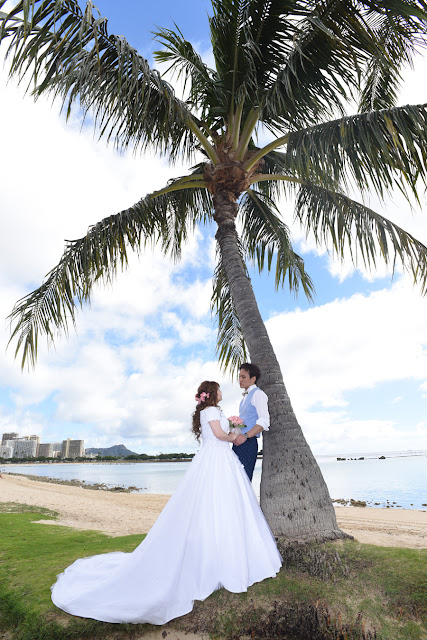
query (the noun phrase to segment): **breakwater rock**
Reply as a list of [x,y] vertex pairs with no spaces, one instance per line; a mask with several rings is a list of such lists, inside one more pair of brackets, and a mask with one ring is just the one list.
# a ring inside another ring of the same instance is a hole
[[89,483],[84,480],[73,479],[69,480],[28,474],[10,473],[10,475],[26,477],[27,478],[34,481],[51,483],[71,486],[75,486],[91,490],[107,491],[128,493],[141,490],[142,488],[134,486],[125,487],[123,486],[116,486],[110,487],[104,483]]

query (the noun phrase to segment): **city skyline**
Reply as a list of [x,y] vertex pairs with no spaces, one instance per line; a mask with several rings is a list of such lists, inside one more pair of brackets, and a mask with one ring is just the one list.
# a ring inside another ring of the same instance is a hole
[[41,457],[52,458],[62,458],[62,459],[83,457],[85,453],[84,440],[67,438],[61,442],[44,443],[40,442],[41,436],[35,434],[19,436],[18,432],[2,433],[2,438],[0,448],[0,458],[8,459],[13,458],[37,458]]

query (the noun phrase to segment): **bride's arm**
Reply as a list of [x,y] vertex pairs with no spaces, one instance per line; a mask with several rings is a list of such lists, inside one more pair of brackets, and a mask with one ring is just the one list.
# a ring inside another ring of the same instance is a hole
[[224,441],[233,442],[237,437],[237,433],[230,433],[228,434],[223,431],[220,425],[220,420],[214,420],[208,422],[215,436],[219,439]]

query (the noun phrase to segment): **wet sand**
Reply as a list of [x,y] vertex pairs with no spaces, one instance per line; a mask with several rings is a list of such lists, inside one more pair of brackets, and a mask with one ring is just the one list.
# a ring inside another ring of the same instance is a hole
[[[42,521],[50,524],[63,525],[83,530],[97,530],[113,536],[148,533],[170,496],[138,493],[114,493],[107,491],[89,491],[82,488],[45,482],[39,482],[25,477],[3,474],[0,484],[0,502],[22,503],[47,508],[60,513],[56,521]],[[361,507],[336,507],[337,520],[340,528],[354,536],[359,542],[383,546],[415,548],[427,548],[427,510],[393,509]]]

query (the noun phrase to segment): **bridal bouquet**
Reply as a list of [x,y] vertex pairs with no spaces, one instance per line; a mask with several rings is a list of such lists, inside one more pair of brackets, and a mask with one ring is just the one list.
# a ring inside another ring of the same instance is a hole
[[230,433],[234,433],[241,434],[241,428],[246,426],[243,421],[239,416],[230,416],[228,419],[230,426]]

